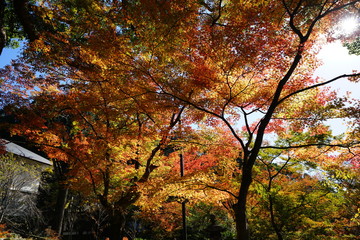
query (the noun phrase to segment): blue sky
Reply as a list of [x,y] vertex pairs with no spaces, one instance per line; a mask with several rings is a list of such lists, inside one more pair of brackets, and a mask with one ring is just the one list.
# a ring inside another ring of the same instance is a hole
[[12,59],[16,59],[19,52],[20,52],[20,48],[16,49],[14,49],[5,48],[2,53],[0,57],[0,67],[2,67],[6,65],[7,64],[9,64]]

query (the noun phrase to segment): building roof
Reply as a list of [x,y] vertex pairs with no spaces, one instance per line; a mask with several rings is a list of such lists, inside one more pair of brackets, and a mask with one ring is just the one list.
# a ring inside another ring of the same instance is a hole
[[7,140],[3,139],[1,139],[4,143],[5,150],[14,154],[17,155],[30,159],[34,160],[41,163],[49,165],[52,165],[52,162],[49,160],[27,149]]

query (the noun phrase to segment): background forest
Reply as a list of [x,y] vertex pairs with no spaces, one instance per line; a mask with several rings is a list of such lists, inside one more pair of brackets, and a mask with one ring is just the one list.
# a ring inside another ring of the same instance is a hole
[[[0,0],[0,49],[23,45],[21,56],[0,70],[1,136],[28,147],[52,160],[53,168],[43,172],[41,186],[28,217],[1,217],[0,237],[11,234],[34,239],[154,239],[257,239],[360,239],[360,204],[359,99],[341,96],[327,86],[334,82],[358,82],[360,73],[354,71],[327,79],[314,77],[314,71],[322,64],[316,56],[325,44],[337,40],[342,41],[351,54],[359,54],[359,28],[343,33],[338,23],[351,17],[359,25],[360,0],[265,0],[261,1],[201,0],[13,0]],[[343,119],[346,125],[341,134],[333,134],[329,122],[334,119]],[[6,164],[12,157],[3,155],[0,173],[8,173],[16,164]],[[3,185],[0,192],[7,192],[8,185]]]

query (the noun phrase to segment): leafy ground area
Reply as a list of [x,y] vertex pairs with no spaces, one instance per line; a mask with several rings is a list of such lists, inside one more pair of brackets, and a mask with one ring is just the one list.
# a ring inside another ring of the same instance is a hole
[[[359,239],[359,165],[359,100],[339,95],[325,86],[336,81],[359,81],[360,74],[355,71],[328,79],[315,78],[313,73],[320,64],[316,56],[323,45],[337,39],[343,41],[353,55],[358,53],[358,31],[342,34],[336,31],[337,22],[349,15],[358,17],[359,0],[291,0],[243,1],[208,0],[191,1],[135,0],[111,1],[77,0],[10,1],[2,0],[0,6],[2,48],[16,46],[16,39],[23,38],[24,46],[21,56],[0,70],[1,128],[7,136],[40,152],[53,161],[53,170],[44,173],[39,194],[32,204],[30,215],[12,215],[2,206],[2,222],[19,234],[30,234],[29,229],[42,236],[49,227],[57,234],[89,233],[96,239],[107,238],[117,240],[123,238],[180,239],[182,226],[182,211],[187,214],[189,239]],[[331,119],[342,119],[347,123],[342,134],[335,135],[328,124]],[[5,184],[2,191],[5,201],[10,185]],[[8,184],[9,177],[0,180]]]

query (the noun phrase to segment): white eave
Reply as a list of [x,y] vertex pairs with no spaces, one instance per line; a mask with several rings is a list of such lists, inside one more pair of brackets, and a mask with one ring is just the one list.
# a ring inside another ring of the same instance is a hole
[[49,160],[37,154],[18,145],[7,140],[3,139],[1,139],[4,144],[5,148],[6,151],[26,158],[31,159],[44,164],[51,165],[52,165],[52,162]]

